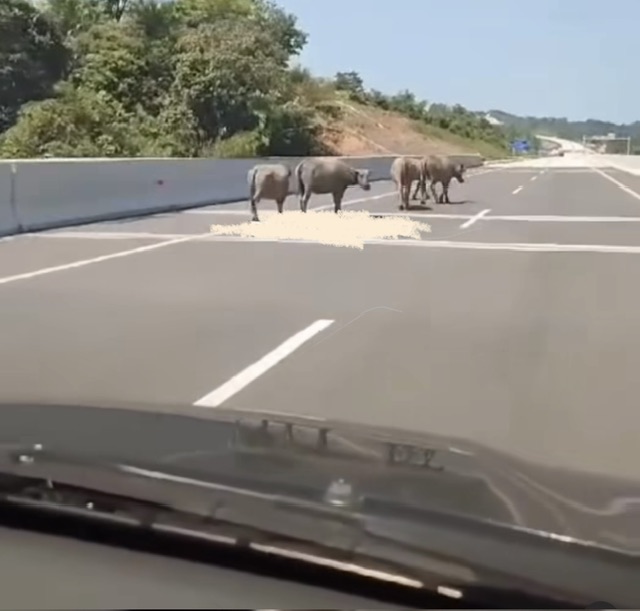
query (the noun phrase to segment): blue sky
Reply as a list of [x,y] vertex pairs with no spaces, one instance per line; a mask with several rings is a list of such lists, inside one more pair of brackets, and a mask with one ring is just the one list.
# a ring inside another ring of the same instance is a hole
[[354,70],[360,73],[366,86],[390,93],[406,88],[430,102],[457,103],[474,110],[496,108],[521,115],[564,116],[576,120],[591,118],[628,123],[640,118],[640,0],[442,0],[276,0],[277,4],[298,17],[299,24],[309,35],[309,41],[300,61],[318,75],[329,76],[338,71]]

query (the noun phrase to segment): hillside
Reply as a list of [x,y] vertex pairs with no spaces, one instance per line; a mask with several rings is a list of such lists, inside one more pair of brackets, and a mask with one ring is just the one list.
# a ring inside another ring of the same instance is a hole
[[[429,104],[423,100],[418,100],[409,90],[390,95],[366,88],[360,76],[355,72],[338,72],[333,79],[316,79],[304,68],[298,66],[293,68],[294,79],[298,84],[298,93],[314,104],[319,122],[322,142],[330,152],[338,154],[433,154],[478,153],[487,158],[502,158],[510,154],[508,144],[511,134],[490,124],[485,118],[458,105],[450,107],[442,104]],[[529,135],[517,131],[517,136]]]
[[505,157],[506,151],[502,148],[482,141],[468,139],[406,117],[399,113],[350,101],[340,103],[343,112],[341,118],[327,123],[324,127],[321,138],[326,147],[336,154],[345,155],[404,154],[413,155],[479,153],[488,158]]
[[324,154],[412,154],[477,152],[488,158],[507,156],[509,134],[461,106],[430,105],[406,91],[391,95],[365,88],[357,73],[337,73],[333,79],[319,79],[301,67],[290,65],[307,43],[307,35],[297,27],[296,18],[266,0],[1,0],[0,23],[14,36],[0,38],[0,90],[0,157],[218,157],[294,156]]

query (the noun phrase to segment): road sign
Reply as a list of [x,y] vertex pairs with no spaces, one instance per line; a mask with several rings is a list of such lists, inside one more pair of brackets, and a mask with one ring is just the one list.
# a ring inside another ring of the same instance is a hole
[[514,140],[511,145],[514,152],[520,153],[529,152],[530,150],[530,143],[524,139],[519,140]]

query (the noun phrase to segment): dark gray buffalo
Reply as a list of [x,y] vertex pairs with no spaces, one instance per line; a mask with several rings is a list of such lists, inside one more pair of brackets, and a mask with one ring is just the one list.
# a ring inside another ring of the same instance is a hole
[[428,194],[426,190],[426,159],[413,157],[398,157],[392,163],[390,171],[391,177],[399,192],[401,202],[399,206],[400,210],[409,209],[409,198],[411,187],[413,181],[418,181],[413,198],[415,200],[419,189],[421,192],[421,203],[424,204],[428,198]]
[[290,180],[291,174],[291,168],[283,164],[258,164],[249,171],[248,176],[252,217],[252,221],[259,221],[257,210],[257,205],[261,199],[275,200],[277,204],[278,213],[282,214],[284,203],[289,193]]
[[[427,177],[430,182],[430,189],[435,202],[451,204],[448,193],[450,181],[454,178],[461,184],[465,182],[463,176],[465,169],[463,164],[457,164],[449,159],[434,155],[426,157],[426,169]],[[438,196],[435,189],[437,183],[442,183],[442,193]]]
[[323,159],[318,158],[305,160],[298,164],[295,170],[298,183],[298,192],[300,199],[300,210],[306,214],[309,200],[312,194],[332,194],[334,205],[334,210],[337,214],[341,209],[343,196],[349,186],[359,185],[365,191],[369,191],[371,187],[369,180],[369,170],[353,168],[340,159]]

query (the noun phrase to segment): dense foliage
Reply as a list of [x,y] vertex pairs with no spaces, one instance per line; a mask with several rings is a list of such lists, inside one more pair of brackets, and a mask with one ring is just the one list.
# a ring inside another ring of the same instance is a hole
[[508,134],[461,107],[429,107],[407,92],[392,96],[365,90],[357,73],[342,73],[330,81],[313,78],[306,70],[290,66],[292,60],[303,48],[307,39],[293,16],[266,0],[42,0],[1,0],[0,11],[0,155],[4,157],[75,156],[204,156],[305,155],[331,152],[322,146],[321,129],[341,114],[335,95],[340,90],[364,103],[393,110],[432,126],[468,139],[487,142],[506,151]]

